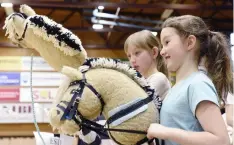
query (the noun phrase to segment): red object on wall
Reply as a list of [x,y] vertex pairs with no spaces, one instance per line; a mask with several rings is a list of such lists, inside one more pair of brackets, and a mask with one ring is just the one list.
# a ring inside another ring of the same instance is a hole
[[0,88],[0,102],[17,101],[17,102],[19,101],[20,89],[18,88]]

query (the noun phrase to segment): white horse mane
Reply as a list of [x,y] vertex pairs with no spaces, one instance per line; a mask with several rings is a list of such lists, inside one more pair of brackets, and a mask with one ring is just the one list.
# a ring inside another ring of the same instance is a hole
[[5,20],[5,23],[3,27],[3,29],[6,29],[5,37],[6,36],[8,35],[8,38],[14,42],[15,43],[16,43],[19,41],[15,39],[16,29],[14,23],[12,18],[11,20],[11,16],[14,14],[9,15]]
[[88,58],[83,65],[79,67],[79,69],[81,72],[85,72],[89,70],[89,69],[102,68],[112,69],[120,72],[123,73],[129,77],[142,87],[142,89],[144,89],[148,95],[154,98],[154,102],[159,110],[160,107],[161,109],[162,101],[154,89],[150,86],[149,85],[146,79],[137,71],[126,63],[123,62],[116,59],[104,58]]

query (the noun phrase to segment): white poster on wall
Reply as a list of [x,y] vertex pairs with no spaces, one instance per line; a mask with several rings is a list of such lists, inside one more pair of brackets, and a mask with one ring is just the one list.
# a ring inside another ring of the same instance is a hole
[[[32,104],[28,103],[1,103],[0,106],[0,123],[33,123],[33,115]],[[39,122],[43,122],[44,112],[43,108],[43,104],[35,103],[35,111],[36,121]]]
[[[32,90],[33,94],[34,102],[52,102],[55,97],[57,92],[57,88],[33,88]],[[30,88],[20,88],[20,102],[30,102],[32,101],[31,90]]]
[[[55,134],[48,132],[40,132],[41,137],[39,136],[38,132],[33,132],[35,137],[36,143],[36,145],[44,145],[44,142],[47,145],[72,145],[74,140],[74,137],[66,135],[60,134],[55,135]],[[42,139],[40,138],[42,137]]]
[[[63,74],[55,72],[33,72],[32,75],[32,86],[59,86],[63,80],[64,76]],[[31,77],[30,72],[22,72],[20,75],[20,85],[23,86],[30,86],[30,79]]]
[[29,56],[25,56],[21,58],[22,68],[20,69],[25,70],[31,70],[31,64],[33,69],[33,71],[54,71],[54,70],[44,59],[44,58],[38,56],[34,56],[33,59],[33,61],[31,61],[31,57]]

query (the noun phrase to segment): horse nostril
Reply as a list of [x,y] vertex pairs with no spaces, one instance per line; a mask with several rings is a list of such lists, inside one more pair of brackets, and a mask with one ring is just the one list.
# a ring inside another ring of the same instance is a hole
[[60,113],[59,109],[58,111],[57,109],[57,115],[61,114]]

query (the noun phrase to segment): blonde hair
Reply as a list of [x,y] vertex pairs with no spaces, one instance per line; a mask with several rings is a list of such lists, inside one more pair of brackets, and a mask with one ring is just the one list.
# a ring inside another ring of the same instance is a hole
[[207,60],[205,65],[208,71],[208,74],[211,78],[217,90],[219,97],[221,106],[225,101],[228,93],[229,92],[233,93],[233,83],[232,78],[233,80],[231,65],[231,55],[230,57],[231,52],[230,47],[226,38],[222,33],[210,31],[205,23],[200,17],[189,15],[182,15],[184,16],[173,17],[169,18],[163,23],[162,28],[169,27],[175,28],[180,36],[185,38],[189,36],[189,35],[193,35],[198,39],[199,47],[197,54],[197,57],[198,65],[202,57],[206,56]]
[[[152,47],[156,47],[158,48],[158,52],[160,53],[161,49],[162,49],[161,44],[158,38],[152,34],[152,32],[148,30],[141,30],[143,31],[139,31],[132,34],[127,38],[124,45],[124,50],[126,54],[129,46],[130,45],[131,45],[141,49],[144,49],[148,51],[152,49],[154,48]],[[161,55],[159,54],[158,55],[156,59],[156,62],[157,66],[156,66],[158,70],[159,71],[163,73],[167,76],[168,76],[168,72],[165,64]]]

